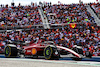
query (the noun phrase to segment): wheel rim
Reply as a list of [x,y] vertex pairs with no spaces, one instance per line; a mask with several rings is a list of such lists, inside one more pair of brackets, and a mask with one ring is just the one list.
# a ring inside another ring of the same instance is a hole
[[44,51],[44,55],[45,59],[50,59],[52,54],[52,48],[49,46],[45,48]]

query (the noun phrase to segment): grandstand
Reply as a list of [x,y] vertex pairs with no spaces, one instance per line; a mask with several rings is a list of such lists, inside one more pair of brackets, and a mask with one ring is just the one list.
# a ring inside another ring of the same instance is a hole
[[[88,50],[92,52],[94,56],[100,56],[100,24],[99,13],[100,11],[98,10],[99,8],[99,4],[82,4],[84,3],[76,4],[43,4],[41,3],[37,6],[32,5],[26,6],[20,6],[22,5],[16,6],[10,6],[0,7],[0,22],[1,28],[0,26],[1,31],[0,36],[0,42],[5,46],[9,39],[14,40],[29,41],[30,43],[34,40],[37,39],[41,39],[39,38],[44,37],[46,36],[46,40],[52,40],[54,41],[56,45],[65,46],[63,47],[71,48],[75,45],[78,45],[83,47],[84,53]],[[0,48],[0,49],[0,50],[4,48]],[[90,9],[91,11],[91,12],[89,11]],[[18,46],[20,46],[19,44]]]

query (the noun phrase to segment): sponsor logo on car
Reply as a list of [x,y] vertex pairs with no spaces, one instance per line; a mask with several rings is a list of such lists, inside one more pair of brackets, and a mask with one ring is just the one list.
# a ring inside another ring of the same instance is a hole
[[27,50],[27,52],[31,52],[31,50]]

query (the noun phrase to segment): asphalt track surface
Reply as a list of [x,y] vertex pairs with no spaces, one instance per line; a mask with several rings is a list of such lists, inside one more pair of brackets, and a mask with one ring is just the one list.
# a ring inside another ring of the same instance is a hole
[[94,57],[91,59],[87,59],[89,60],[86,59],[81,60],[83,61],[74,61],[67,57],[68,58],[62,58],[59,60],[45,60],[42,58],[37,59],[23,58],[6,58],[2,57],[5,55],[0,55],[0,67],[100,67],[100,61],[96,61],[96,60],[100,60],[100,57]]
[[80,61],[70,61],[66,60],[68,61],[62,60],[50,60],[36,59],[22,59],[16,58],[18,59],[14,58],[0,58],[0,67],[100,67],[100,62],[88,62],[84,61],[86,62]]

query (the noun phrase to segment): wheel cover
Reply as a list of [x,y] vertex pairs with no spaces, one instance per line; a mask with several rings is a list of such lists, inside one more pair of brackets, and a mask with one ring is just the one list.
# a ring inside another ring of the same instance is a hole
[[7,50],[9,49],[6,49],[6,53],[7,55],[9,51]]
[[5,57],[10,57],[11,53],[11,47],[7,46],[5,49]]
[[46,52],[46,55],[49,55],[50,54],[48,49]]
[[44,51],[44,55],[45,59],[50,59],[52,54],[52,48],[49,46],[45,48]]

